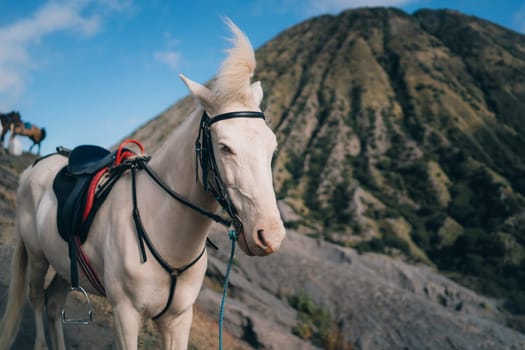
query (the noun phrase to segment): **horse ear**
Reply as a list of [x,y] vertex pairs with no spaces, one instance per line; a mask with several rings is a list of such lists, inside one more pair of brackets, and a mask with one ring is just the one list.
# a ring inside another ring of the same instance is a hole
[[193,96],[206,111],[211,114],[214,114],[215,94],[211,90],[204,86],[196,82],[195,82],[181,74],[179,74],[180,79],[181,79],[190,91]]
[[260,106],[260,104],[263,98],[263,92],[262,88],[261,83],[260,81],[255,81],[257,82],[252,83],[250,87],[252,91],[252,96],[253,94],[254,101],[257,106]]

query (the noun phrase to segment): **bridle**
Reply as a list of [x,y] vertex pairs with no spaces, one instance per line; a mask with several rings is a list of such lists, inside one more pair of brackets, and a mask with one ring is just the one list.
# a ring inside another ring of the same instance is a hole
[[226,113],[211,117],[204,110],[200,123],[197,137],[195,143],[196,160],[195,165],[196,181],[199,181],[199,164],[202,172],[202,184],[205,192],[209,192],[227,213],[231,219],[231,223],[239,233],[242,229],[242,224],[238,216],[237,211],[228,194],[227,189],[223,182],[218,168],[214,151],[210,129],[211,125],[224,120],[239,118],[257,118],[265,120],[265,116],[262,112],[254,111],[241,111]]

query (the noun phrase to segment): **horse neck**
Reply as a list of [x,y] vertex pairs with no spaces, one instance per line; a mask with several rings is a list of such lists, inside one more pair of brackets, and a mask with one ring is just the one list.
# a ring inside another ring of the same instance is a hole
[[[151,211],[146,215],[142,214],[143,217],[154,217],[156,222],[149,223],[155,226],[155,232],[151,232],[152,238],[169,261],[174,264],[186,263],[193,258],[203,247],[211,221],[175,200],[151,181],[141,181],[149,185],[143,186],[143,194],[137,194],[147,196],[153,205],[143,209]],[[175,130],[159,150],[153,154],[149,165],[170,188],[187,199],[201,207],[212,212],[216,210],[218,205],[212,197],[204,191],[200,181],[196,181],[195,168],[196,162],[194,144],[197,136],[200,119],[199,110]]]

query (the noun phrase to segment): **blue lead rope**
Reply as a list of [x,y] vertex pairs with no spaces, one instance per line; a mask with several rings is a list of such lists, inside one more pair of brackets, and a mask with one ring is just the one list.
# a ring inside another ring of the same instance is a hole
[[238,235],[237,235],[236,231],[232,229],[228,232],[228,236],[232,243],[230,257],[228,263],[223,286],[223,292],[220,309],[219,322],[219,350],[222,350],[223,336],[222,338],[223,330],[223,326],[224,306],[227,294],[228,285],[229,281],[229,277],[232,265],[235,252],[235,247]]

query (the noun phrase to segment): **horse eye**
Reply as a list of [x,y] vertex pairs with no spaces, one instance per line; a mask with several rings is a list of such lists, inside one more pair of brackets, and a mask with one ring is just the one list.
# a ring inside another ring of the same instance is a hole
[[219,143],[219,148],[221,152],[222,153],[228,155],[234,155],[235,153],[230,147],[226,145],[221,143],[220,145]]

